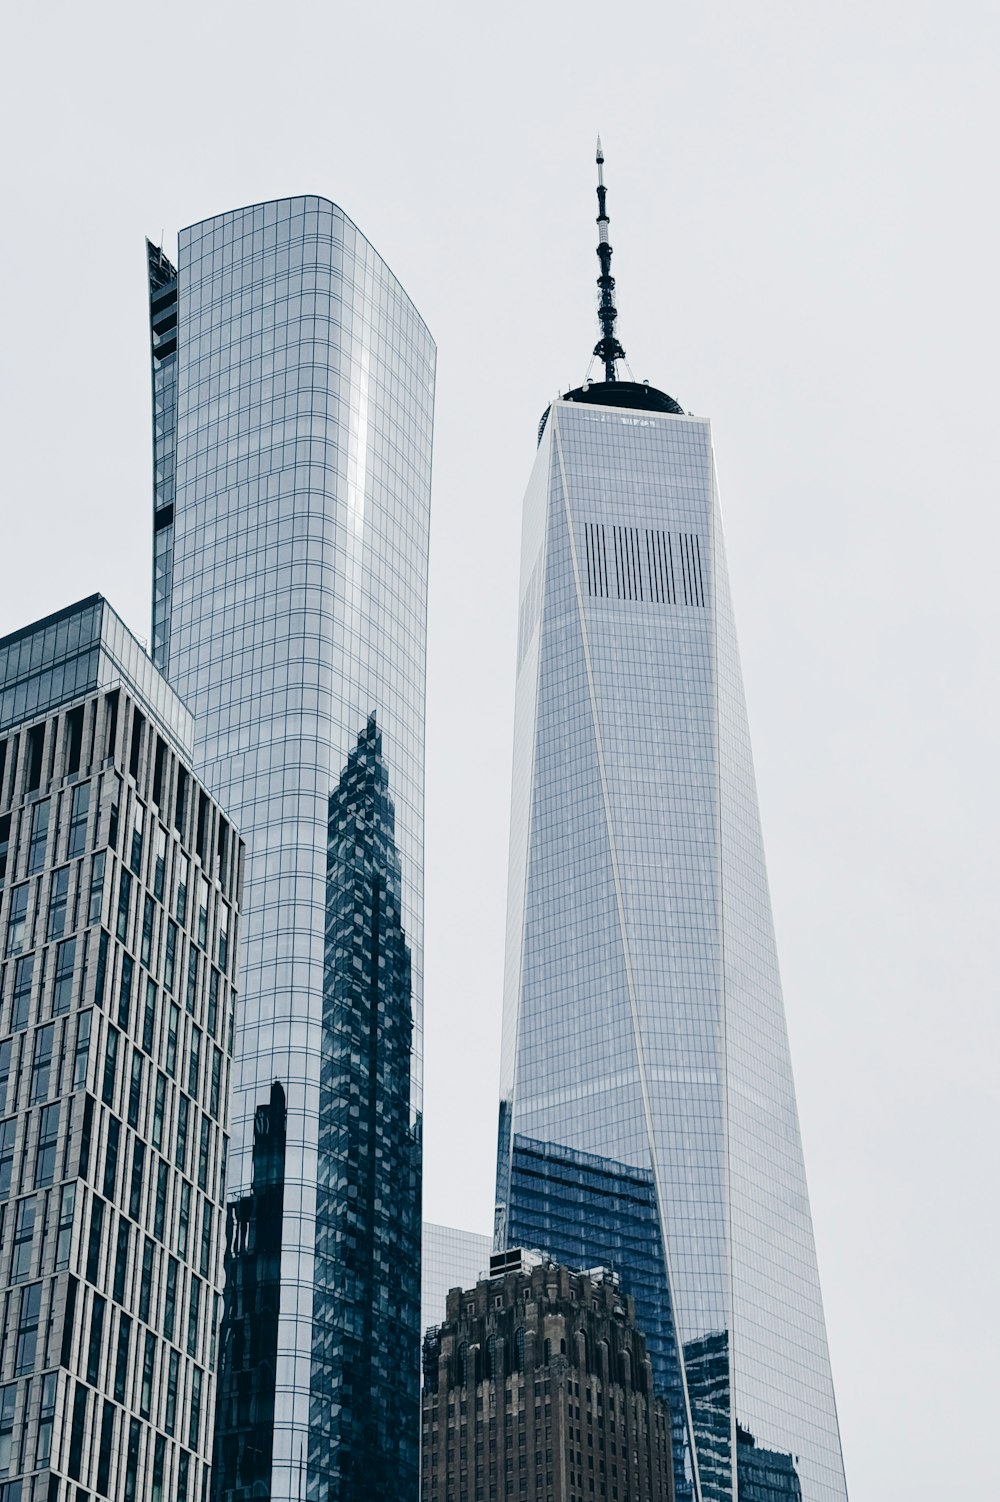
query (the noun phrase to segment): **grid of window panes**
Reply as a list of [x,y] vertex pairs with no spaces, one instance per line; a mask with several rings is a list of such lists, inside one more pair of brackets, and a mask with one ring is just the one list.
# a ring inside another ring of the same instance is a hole
[[426,1222],[422,1226],[421,1304],[421,1323],[424,1331],[443,1322],[446,1315],[447,1294],[453,1288],[474,1286],[481,1276],[488,1273],[492,1248],[492,1236]]
[[0,741],[0,1293],[5,1340],[0,1345],[0,1483],[15,1502],[75,1502],[82,1496],[201,1502],[210,1457],[221,1271],[228,1093],[234,1014],[233,977],[242,855],[240,840],[125,685],[70,704],[47,720],[19,726]]
[[[665,1277],[686,1375],[684,1395],[703,1499],[735,1497],[732,1444],[793,1456],[806,1502],[842,1502],[844,1483],[770,912],[741,679],[729,605],[708,423],[560,401],[551,410],[525,503],[505,1017],[498,1235],[506,1244],[529,1207],[508,1206],[510,1153],[518,1137],[532,1139],[541,1159],[560,1160],[545,1144],[600,1156],[653,1175],[661,1218]],[[691,1488],[679,1468],[678,1497]]]
[[[241,1019],[236,1052],[230,1180],[233,1194],[250,1190],[254,1113],[278,1078],[286,1091],[288,1144],[283,1224],[272,1498],[299,1497],[301,1457],[309,1453],[316,1240],[317,1133],[323,1024],[328,802],[371,715],[379,727],[401,866],[401,921],[412,964],[411,1131],[419,1119],[421,1070],[424,679],[434,348],[429,333],[390,270],[340,209],[320,198],[304,197],[252,206],[184,229],[179,238],[176,488],[170,617],[170,679],[195,714],[197,771],[238,822],[249,847],[241,961]],[[413,1372],[418,1373],[418,1330],[413,1331]]]

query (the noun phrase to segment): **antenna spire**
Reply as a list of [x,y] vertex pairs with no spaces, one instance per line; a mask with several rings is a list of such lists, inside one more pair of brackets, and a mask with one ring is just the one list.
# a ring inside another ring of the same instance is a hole
[[597,219],[599,241],[596,252],[600,261],[601,273],[597,280],[600,293],[598,316],[602,331],[602,336],[592,353],[603,361],[606,383],[616,382],[616,361],[625,358],[625,352],[614,332],[617,314],[613,299],[615,280],[611,273],[612,248],[608,233],[609,219],[606,207],[606,189],[603,177],[604,152],[598,135],[596,153],[598,176],[597,193],[599,209]]

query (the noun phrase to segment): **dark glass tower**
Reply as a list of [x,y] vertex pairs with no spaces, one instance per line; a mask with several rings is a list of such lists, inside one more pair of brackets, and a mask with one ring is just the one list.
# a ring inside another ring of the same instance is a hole
[[[419,1264],[425,631],[435,350],[430,335],[396,278],[345,214],[327,200],[306,196],[241,208],[181,231],[177,270],[150,252],[156,482],[154,498],[155,655],[195,716],[197,767],[212,790],[223,793],[248,847],[242,974],[244,1002],[236,1043],[229,1191],[239,1201],[252,1192],[255,1120],[277,1080],[284,1091],[286,1140],[270,1462],[254,1480],[254,1494],[283,1502],[349,1502],[360,1481],[396,1471],[397,1496],[415,1498],[419,1415]],[[229,1463],[237,1448],[221,1447],[220,1502],[244,1496]],[[353,841],[331,840],[331,820],[367,829]]]
[[708,422],[647,385],[621,381],[605,188],[598,182],[602,381],[569,392],[547,411],[524,503],[496,1229],[498,1247],[528,1245],[581,1267],[611,1262],[646,1325],[656,1382],[672,1406],[676,1497],[699,1502],[800,1495],[807,1502],[844,1502],[846,1494]]
[[321,1477],[321,1495],[357,1502],[388,1502],[418,1492],[419,1393],[399,1379],[411,1359],[410,1336],[420,1319],[420,1131],[409,1119],[409,1076],[412,1041],[411,958],[401,919],[400,862],[395,843],[395,816],[376,722],[372,716],[349,760],[330,804],[327,882],[327,973],[320,1086],[319,1181],[317,1200],[317,1288],[321,1290],[314,1333],[310,1473]]

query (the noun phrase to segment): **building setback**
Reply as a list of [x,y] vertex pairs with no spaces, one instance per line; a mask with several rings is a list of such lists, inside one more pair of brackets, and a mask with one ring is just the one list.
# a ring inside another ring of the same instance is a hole
[[644,1338],[635,1325],[634,1303],[622,1294],[612,1274],[571,1272],[530,1253],[515,1251],[492,1258],[492,1274],[467,1292],[457,1288],[448,1293],[446,1321],[424,1339],[422,1502],[484,1502],[513,1497],[530,1502],[587,1502],[605,1497],[613,1502],[673,1502],[670,1422],[665,1403],[656,1395]]
[[97,595],[0,640],[0,1288],[4,1337],[0,1351],[0,1499],[4,1502],[76,1502],[103,1497],[129,1502],[201,1502],[208,1486],[222,1266],[222,1223],[243,843],[191,771],[191,716],[105,601]]
[[[277,1081],[283,1091],[285,1134],[273,1359],[254,1365],[256,1349],[227,1344],[220,1370],[218,1497],[235,1502],[249,1493],[279,1502],[392,1502],[417,1495],[420,1410],[420,1210],[425,636],[435,349],[429,332],[392,272],[341,209],[320,197],[302,196],[237,209],[181,230],[176,268],[156,247],[148,251],[154,428],[153,655],[195,716],[195,767],[241,827],[248,849],[241,966],[242,1003],[235,1058],[230,1189],[238,1201],[254,1195],[255,1124]],[[238,1407],[248,1386],[258,1422],[251,1436]]]

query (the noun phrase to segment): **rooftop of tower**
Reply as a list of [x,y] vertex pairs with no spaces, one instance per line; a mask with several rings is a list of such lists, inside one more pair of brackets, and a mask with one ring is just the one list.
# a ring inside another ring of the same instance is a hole
[[[618,314],[613,297],[615,280],[611,273],[612,248],[609,238],[609,218],[606,205],[607,190],[603,177],[604,154],[599,136],[596,150],[599,241],[596,252],[602,267],[597,282],[600,293],[598,312],[601,336],[593,350],[593,358],[600,358],[604,368],[604,380],[598,381],[586,380],[583,385],[565,392],[562,400],[680,415],[684,415],[684,409],[673,397],[643,381],[620,381],[617,374],[618,361],[627,364],[625,352],[614,331]],[[546,408],[539,425],[538,438],[540,443],[550,409]]]

